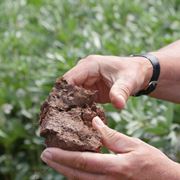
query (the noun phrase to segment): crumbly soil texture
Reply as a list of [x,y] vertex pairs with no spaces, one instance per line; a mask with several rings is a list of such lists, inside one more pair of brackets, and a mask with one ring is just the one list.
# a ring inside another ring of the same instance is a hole
[[95,116],[99,116],[105,123],[105,115],[102,109],[96,106],[95,99],[98,91],[93,91],[85,89],[84,88],[68,84],[63,78],[59,78],[56,82],[51,92],[48,97],[42,105],[41,107],[40,120],[40,135],[45,137],[45,143],[47,147],[57,147],[61,148],[65,150],[78,151],[84,151],[99,152],[101,147],[102,147],[101,138],[100,134],[92,127],[92,120]]

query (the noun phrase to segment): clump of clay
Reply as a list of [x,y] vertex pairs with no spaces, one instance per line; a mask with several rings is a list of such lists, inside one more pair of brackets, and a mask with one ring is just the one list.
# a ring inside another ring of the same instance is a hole
[[58,147],[66,150],[77,151],[86,151],[99,152],[101,147],[102,147],[101,138],[100,134],[92,127],[92,120],[95,116],[99,116],[105,123],[105,117],[104,113],[102,109],[96,106],[95,102],[94,102],[98,91],[92,91],[84,89],[84,88],[68,84],[64,79],[60,78],[56,82],[54,87],[48,98],[46,100],[41,107],[40,120],[40,135],[46,138],[45,142],[48,147]]

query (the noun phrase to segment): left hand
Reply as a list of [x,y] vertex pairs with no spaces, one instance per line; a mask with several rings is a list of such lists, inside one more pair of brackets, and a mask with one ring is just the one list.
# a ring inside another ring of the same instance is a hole
[[172,161],[159,150],[149,145],[138,139],[127,136],[109,128],[96,116],[93,120],[93,126],[102,134],[103,143],[107,148],[116,154],[105,154],[86,152],[79,152],[67,151],[57,148],[48,148],[43,152],[41,156],[42,160],[57,171],[70,179],[89,180],[180,180],[180,165]]

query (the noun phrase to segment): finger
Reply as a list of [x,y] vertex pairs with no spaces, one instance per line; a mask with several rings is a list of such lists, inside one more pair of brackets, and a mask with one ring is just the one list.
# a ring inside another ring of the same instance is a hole
[[116,131],[107,127],[99,117],[95,117],[92,123],[94,128],[96,129],[101,133],[102,137],[103,143],[106,147],[114,152],[119,153],[126,153],[134,150],[139,143],[139,140],[138,142],[134,139]]
[[99,179],[97,180],[101,179],[103,180],[105,179],[105,175],[103,174],[98,174],[85,172],[80,170],[71,168],[60,164],[44,158],[43,161],[49,166],[54,169],[61,174],[67,177],[69,178],[67,179],[73,179],[86,180],[84,179],[88,180],[92,180],[95,179],[93,180]]
[[132,92],[133,86],[132,80],[121,77],[121,79],[118,79],[111,88],[109,95],[112,103],[116,108],[120,109],[124,108],[125,104]]
[[88,172],[95,173],[105,173],[109,172],[110,167],[114,167],[118,166],[119,162],[117,160],[118,156],[114,154],[101,154],[97,153],[83,152],[67,151],[57,148],[48,148],[41,154],[42,159],[49,159],[52,161],[62,165],[77,169]]
[[86,81],[88,74],[86,68],[85,70],[81,64],[80,64],[78,65],[77,65],[70,70],[68,72],[63,75],[63,78],[67,80],[68,83],[81,86]]
[[63,77],[70,83],[73,84],[80,86],[88,86],[88,87],[93,85],[94,84],[98,81],[100,77],[99,72],[99,68],[98,64],[94,61],[90,62],[91,61],[86,61],[84,62],[76,65],[76,66],[66,73],[65,73]]

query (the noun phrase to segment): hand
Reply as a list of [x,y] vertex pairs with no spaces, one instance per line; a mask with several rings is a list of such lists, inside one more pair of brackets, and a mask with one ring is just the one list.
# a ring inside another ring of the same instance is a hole
[[56,148],[48,148],[43,152],[41,157],[43,161],[47,163],[51,167],[57,171],[70,179],[89,180],[180,180],[180,165],[174,162],[167,157],[159,150],[145,143],[138,139],[126,136],[111,129],[104,125],[102,121],[96,116],[93,120],[93,126],[102,134],[103,143],[107,148],[116,154],[104,154],[85,152],[77,152],[67,151]]
[[77,65],[64,75],[64,77],[69,83],[74,84],[85,87],[85,88],[98,90],[98,97],[97,102],[102,103],[112,102],[113,105],[117,108],[123,108],[129,96],[134,94],[138,91],[144,89],[147,85],[152,75],[152,67],[151,63],[142,57],[125,57],[107,56],[91,55],[79,61]]

